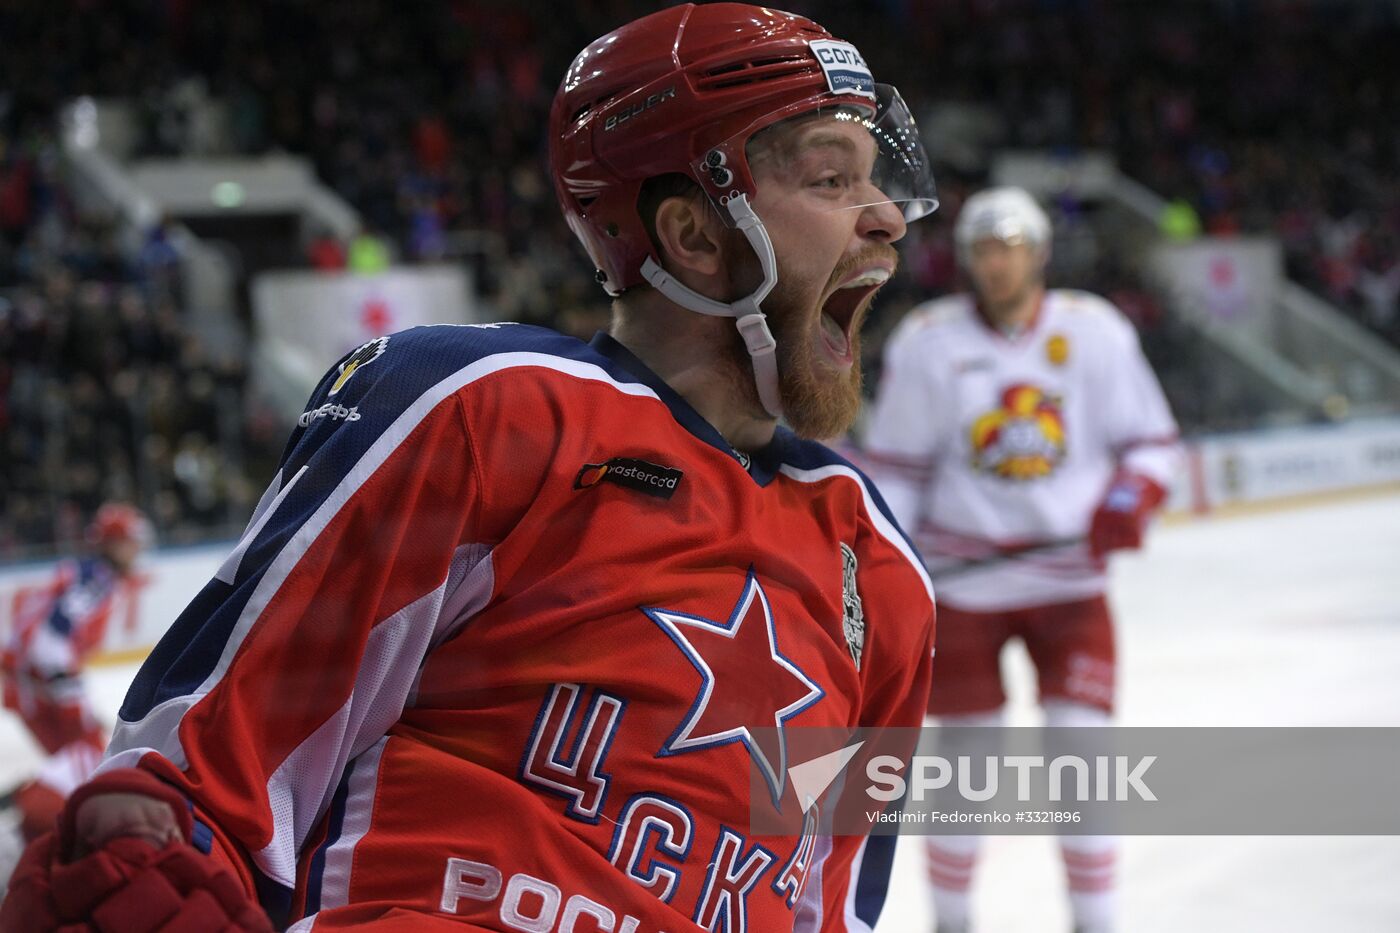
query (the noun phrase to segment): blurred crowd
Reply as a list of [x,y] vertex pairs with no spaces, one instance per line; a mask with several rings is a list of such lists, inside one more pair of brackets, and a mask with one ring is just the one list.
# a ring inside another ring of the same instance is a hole
[[[575,4],[270,0],[225,4],[187,0],[68,0],[0,7],[0,226],[0,428],[4,431],[0,544],[63,540],[89,502],[127,490],[152,510],[163,534],[194,534],[244,514],[284,430],[250,407],[239,366],[212,364],[186,333],[159,241],[123,249],[109,225],[80,218],[65,206],[53,123],[58,107],[78,94],[129,98],[145,113],[144,154],[197,150],[189,101],[214,97],[227,103],[231,144],[242,153],[304,153],[399,260],[468,262],[489,314],[548,324],[585,336],[606,321],[607,307],[585,259],[560,219],[543,165],[548,108],[559,76],[584,42],[657,5],[639,0],[600,0]],[[780,5],[812,16],[856,43],[921,114],[966,104],[994,117],[970,128],[963,157],[938,165],[944,211],[911,231],[900,276],[882,298],[865,349],[877,367],[880,338],[910,304],[959,287],[950,221],[962,196],[986,181],[983,155],[1001,147],[1110,150],[1127,173],[1177,203],[1205,233],[1274,233],[1285,246],[1289,274],[1400,344],[1400,121],[1400,64],[1387,53],[1400,37],[1395,4],[1314,0],[1218,0],[1185,5],[1083,0],[882,0],[865,5],[825,0],[790,0]],[[1093,226],[1080,204],[1057,203],[1054,282],[1107,293],[1134,317],[1184,423],[1196,429],[1234,427],[1206,402],[1193,340],[1108,250],[1095,248]],[[356,246],[312,237],[302,262],[323,267],[349,263]],[[1243,424],[1253,413],[1243,400],[1230,411]]]
[[285,429],[246,402],[246,372],[237,361],[212,361],[183,322],[173,286],[170,259],[154,236],[133,251],[125,249],[110,219],[78,217],[61,180],[56,145],[48,133],[28,133],[19,137],[0,133],[0,365],[0,560],[27,556],[36,548],[73,547],[99,503],[111,499],[140,502],[152,515],[165,543],[200,540],[211,534],[226,534],[244,520],[258,494],[249,467],[267,475]]

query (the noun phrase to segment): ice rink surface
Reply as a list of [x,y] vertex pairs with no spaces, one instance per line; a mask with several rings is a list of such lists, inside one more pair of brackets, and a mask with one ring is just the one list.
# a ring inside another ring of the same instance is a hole
[[[1347,725],[1400,726],[1400,493],[1250,515],[1194,520],[1155,528],[1145,553],[1115,558],[1111,593],[1120,633],[1120,717],[1122,725],[1277,726]],[[1124,841],[1120,878],[1124,933],[1392,933],[1400,928],[1400,838],[1394,837],[1130,837]],[[1066,933],[1070,927],[1057,850],[1051,837],[1005,837],[986,839],[972,892],[978,933]],[[892,889],[878,933],[928,933],[933,923],[923,880],[922,838],[902,839]],[[38,751],[7,712],[0,721],[0,777],[7,788],[37,765]],[[1006,656],[1013,724],[1035,724],[1033,679],[1023,653],[1013,648]],[[91,672],[91,688],[103,712],[114,717],[135,667],[106,667]]]
[[[1168,525],[1155,528],[1143,553],[1115,557],[1110,594],[1118,622],[1120,660],[1119,723],[1138,726],[1400,726],[1400,494],[1309,507]],[[1124,933],[1379,933],[1400,930],[1400,837],[1175,837],[1127,837],[1120,853],[1120,892]],[[1068,933],[1070,922],[1057,846],[1051,837],[996,837],[985,839],[972,891],[977,933]],[[891,893],[878,933],[929,933],[932,915],[923,879],[922,838],[902,838]],[[1012,649],[1004,655],[1013,724],[1036,724],[1033,675],[1023,651]]]

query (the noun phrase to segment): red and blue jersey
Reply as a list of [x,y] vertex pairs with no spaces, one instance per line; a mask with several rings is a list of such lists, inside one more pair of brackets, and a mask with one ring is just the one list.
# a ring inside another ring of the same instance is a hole
[[927,696],[934,607],[923,565],[864,476],[832,452],[780,429],[768,448],[742,455],[624,347],[604,335],[587,344],[530,326],[418,327],[366,344],[329,371],[297,424],[277,474],[233,553],[157,646],[129,691],[104,768],[138,764],[177,786],[192,800],[211,850],[238,867],[250,889],[298,930],[349,928],[668,931],[869,930],[882,905],[893,839],[750,836],[748,826],[751,769],[777,806],[794,805],[785,729],[919,725]]
[[53,578],[47,585],[23,592],[17,597],[13,627],[8,644],[6,667],[42,679],[76,677],[89,656],[100,646],[123,591],[125,580],[107,561],[97,556],[60,562]]

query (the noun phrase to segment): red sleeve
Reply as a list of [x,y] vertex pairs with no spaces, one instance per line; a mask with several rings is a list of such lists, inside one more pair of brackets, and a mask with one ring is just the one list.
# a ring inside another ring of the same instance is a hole
[[332,795],[347,761],[376,743],[401,714],[424,656],[462,620],[471,569],[490,552],[478,526],[482,480],[457,393],[439,391],[376,419],[372,401],[360,400],[361,421],[337,424],[306,455],[290,457],[238,548],[153,653],[129,694],[104,768],[139,764],[184,792],[212,833],[213,853],[252,885],[250,866],[279,885],[294,888],[297,859]]
[[[916,729],[923,724],[930,684],[936,613],[930,584],[916,553],[891,522],[881,522],[882,514],[875,514],[861,550],[858,582],[866,623],[865,651],[861,668],[863,691],[859,726],[876,729]],[[875,926],[885,901],[896,837],[832,836],[832,851],[823,869],[825,917],[842,919],[836,930],[867,931]],[[844,811],[862,791],[867,761],[875,754],[889,753],[889,742],[881,742],[877,753],[873,742],[854,759],[846,772],[850,776],[841,805]],[[901,758],[912,754],[911,732],[901,734]],[[869,802],[860,796],[858,803],[863,813]]]

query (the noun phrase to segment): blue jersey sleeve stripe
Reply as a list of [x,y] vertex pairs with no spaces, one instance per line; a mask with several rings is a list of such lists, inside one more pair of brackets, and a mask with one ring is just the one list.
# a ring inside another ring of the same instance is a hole
[[[190,696],[217,681],[249,627],[322,528],[377,467],[437,404],[479,377],[517,366],[538,366],[608,383],[629,394],[656,397],[653,391],[633,378],[623,382],[602,357],[582,343],[538,328],[511,328],[516,339],[467,339],[461,335],[473,328],[415,328],[389,339],[408,337],[403,355],[392,358],[390,351],[364,366],[337,392],[338,406],[363,408],[357,421],[314,419],[300,431],[282,467],[284,475],[313,466],[274,509],[270,505],[262,528],[248,544],[231,580],[212,580],[178,618],[139,671],[119,714],[124,723],[138,723],[163,703]],[[464,360],[469,361],[425,388],[423,381]],[[324,382],[308,411],[315,411],[328,385]],[[413,374],[400,381],[391,378],[398,368]],[[275,587],[269,590],[267,573],[275,568]],[[384,365],[375,380],[359,378]]]
[[898,836],[869,836],[865,843],[858,876],[855,880],[854,900],[853,904],[855,916],[873,930],[886,902]]
[[356,762],[352,759],[347,765],[332,800],[328,821],[328,827],[326,837],[313,855],[307,878],[307,889],[305,911],[307,915],[317,913],[321,908],[321,890],[327,850],[338,841],[342,832],[346,801],[349,793],[350,781]]
[[[365,402],[366,412],[360,422],[338,425],[316,425],[304,432],[292,451],[292,463],[282,465],[294,475],[309,466],[301,481],[288,487],[280,504],[265,513],[263,526],[248,544],[231,580],[212,580],[172,625],[138,673],[119,713],[123,722],[139,722],[163,702],[197,692],[215,673],[238,629],[252,624],[247,612],[255,594],[261,594],[259,611],[272,594],[264,592],[268,571],[279,565],[278,587],[313,541],[303,539],[291,554],[287,548],[314,516],[320,514],[339,491],[342,505],[374,470],[365,471],[371,451],[378,449],[373,469],[383,463],[412,428],[456,388],[439,384],[436,394],[429,389],[407,403],[393,399],[383,406],[362,391],[354,401]],[[322,518],[327,525],[340,505]],[[404,392],[402,387],[389,384],[395,395]],[[412,423],[402,422],[406,413]]]
[[842,455],[820,443],[790,437],[784,453],[784,461],[796,469],[805,471],[818,470],[824,467],[841,466],[849,469],[863,486],[877,508],[914,552],[918,553],[914,543],[897,521],[874,483],[867,474]]
[[[780,469],[783,474],[800,482],[817,482],[840,474],[854,480],[860,489],[873,525],[882,536],[903,555],[920,580],[932,603],[934,596],[933,587],[924,561],[917,548],[899,525],[874,486],[863,473],[833,452],[828,451],[830,457],[826,465],[805,469],[795,465],[790,458]],[[815,462],[810,460],[798,462]]]

